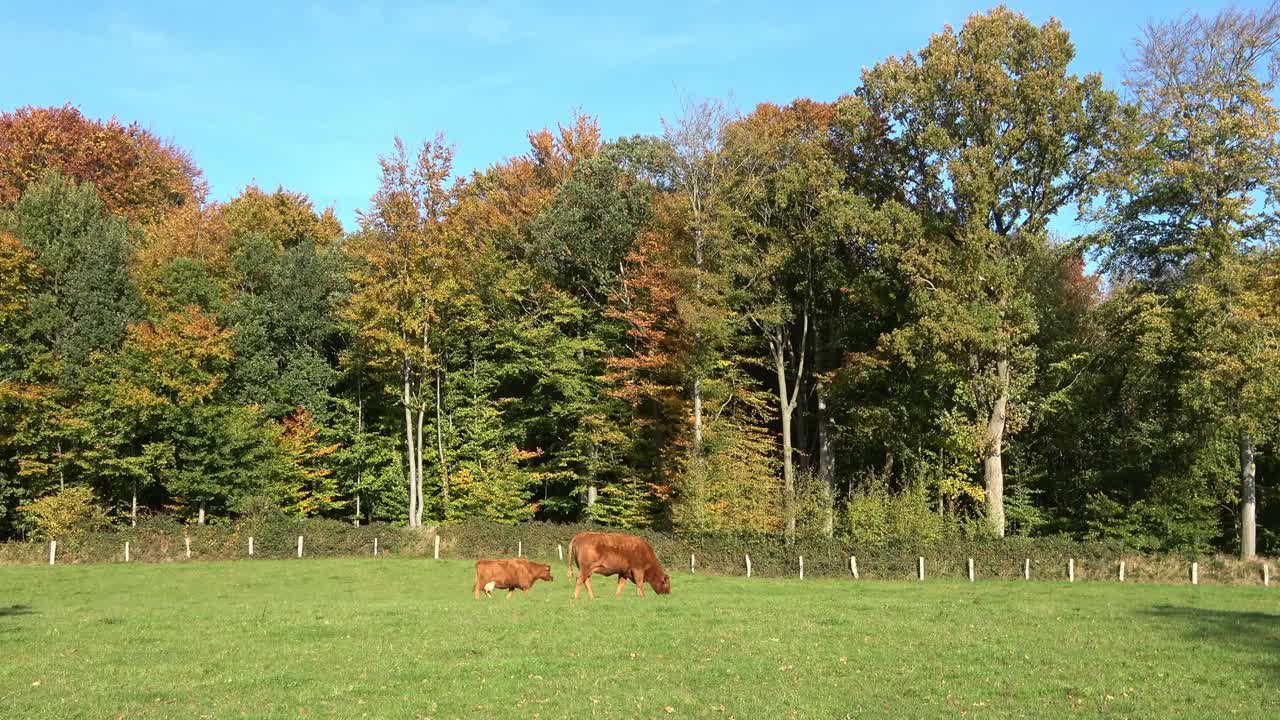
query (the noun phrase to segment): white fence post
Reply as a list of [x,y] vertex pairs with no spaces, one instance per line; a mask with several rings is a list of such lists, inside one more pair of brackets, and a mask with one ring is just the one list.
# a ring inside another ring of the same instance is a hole
[[1024,580],[1030,580],[1030,561],[1027,557],[1024,561]]
[[1074,578],[1075,574],[1074,569],[1074,559],[1070,558],[1068,562],[1068,578],[1069,582],[1074,582]]
[[299,535],[297,543],[297,557],[302,559],[303,555],[303,536]]
[[803,556],[799,556],[799,577],[802,581],[804,578],[804,563]]
[[749,579],[752,575],[752,565],[751,560],[749,554],[745,555],[746,569],[747,576]]
[[850,556],[850,570],[852,575],[855,580],[859,578],[858,568],[857,567],[856,556]]
[[923,581],[925,577],[925,564],[923,556],[918,556],[918,580]]
[[127,540],[124,545],[124,560],[126,563],[130,562],[130,544]]
[[973,558],[968,558],[968,578],[970,582],[974,582],[975,579],[974,562]]
[[373,548],[373,555],[376,556],[378,555],[378,538],[374,537]]
[[1263,581],[1264,587],[1269,586],[1270,575],[1269,568],[1269,564],[1263,563]]
[[434,539],[434,559],[439,561],[440,540],[439,535],[436,535]]
[[690,554],[690,573],[693,574],[696,572],[696,559],[694,554]]
[[1198,585],[1199,576],[1198,575],[1198,562],[1192,562],[1190,570],[1191,584]]
[[1119,582],[1125,582],[1125,577],[1126,563],[1122,559],[1119,563],[1119,567],[1118,576]]
[[518,549],[517,556],[519,557],[523,557],[522,542],[523,541],[518,541]]
[[248,539],[248,554],[251,558],[254,554],[254,539],[251,535]]
[[56,540],[51,540],[49,547],[49,565],[55,565],[56,559],[56,552],[57,544]]
[[563,544],[557,544],[558,555],[560,560],[563,561],[564,559]]
[[186,558],[189,559],[191,558],[191,546],[189,537],[184,537],[185,545],[185,550]]

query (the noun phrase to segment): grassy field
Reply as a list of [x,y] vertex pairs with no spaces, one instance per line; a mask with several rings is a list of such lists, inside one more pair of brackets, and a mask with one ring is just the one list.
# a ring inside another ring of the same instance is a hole
[[528,597],[473,601],[469,563],[366,559],[0,568],[0,714],[5,718],[652,718],[1077,717],[1158,718],[1277,717],[1280,713],[1280,590],[1259,588],[1088,583],[808,581],[676,576],[672,596],[613,597],[609,578],[595,581],[601,599],[576,603],[560,565],[554,583],[537,585]]

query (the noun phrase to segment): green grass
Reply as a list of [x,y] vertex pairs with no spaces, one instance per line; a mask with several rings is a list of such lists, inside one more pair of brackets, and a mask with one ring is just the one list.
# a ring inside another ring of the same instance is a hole
[[597,578],[598,601],[572,602],[572,586],[557,563],[555,583],[537,585],[527,597],[472,600],[470,563],[363,559],[0,568],[0,716],[7,718],[512,718],[1179,717],[1277,717],[1280,713],[1280,594],[1275,588],[1036,582],[901,582],[751,579],[676,575],[671,596],[613,597],[611,579]]

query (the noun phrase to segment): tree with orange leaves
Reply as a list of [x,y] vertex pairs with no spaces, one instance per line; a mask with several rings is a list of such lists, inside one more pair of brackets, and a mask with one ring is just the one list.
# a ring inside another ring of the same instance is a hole
[[320,439],[323,428],[317,424],[313,414],[300,407],[282,421],[280,440],[283,456],[284,477],[282,483],[283,509],[305,517],[318,516],[340,508],[345,504],[339,496],[339,487],[331,469],[324,465],[325,459],[341,448],[340,444],[324,444]]
[[207,190],[202,175],[185,151],[160,139],[136,123],[125,125],[114,119],[104,122],[87,119],[76,107],[68,106],[47,108],[25,107],[0,115],[0,206],[12,206],[47,170],[55,170],[80,182],[92,182],[108,210],[140,223],[151,223],[176,207],[200,205],[204,200]]

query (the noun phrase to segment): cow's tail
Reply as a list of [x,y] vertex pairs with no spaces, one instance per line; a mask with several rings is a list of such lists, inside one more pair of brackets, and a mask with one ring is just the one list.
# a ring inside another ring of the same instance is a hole
[[574,540],[576,537],[571,539],[566,557],[566,573],[568,578],[572,578],[575,577],[573,569],[576,559],[574,552]]

